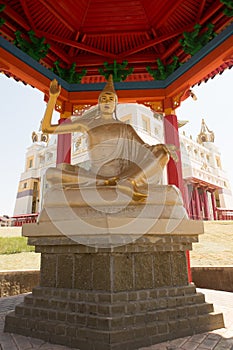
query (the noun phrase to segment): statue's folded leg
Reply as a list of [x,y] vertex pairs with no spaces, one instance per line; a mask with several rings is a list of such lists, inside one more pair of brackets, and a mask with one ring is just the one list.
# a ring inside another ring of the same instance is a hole
[[47,169],[46,174],[46,178],[47,182],[51,185],[60,185],[64,186],[68,185],[87,186],[115,186],[117,182],[117,178],[106,179],[102,177],[97,175],[92,172],[80,167],[76,166],[69,165],[68,167],[64,166],[70,170],[68,170],[63,167],[52,167]]
[[152,146],[146,151],[143,160],[142,158],[138,164],[139,170],[132,176],[130,176],[130,179],[133,180],[138,188],[142,186],[153,184],[155,185],[161,182],[163,175],[163,171],[169,160],[169,153],[164,145],[156,145]]
[[160,184],[163,176],[163,171],[169,160],[169,152],[165,145],[157,145],[149,147],[146,151],[145,149],[145,154],[141,154],[141,158],[138,163],[134,165],[129,169],[127,178],[120,181],[119,180],[118,189],[132,197],[133,200],[143,200],[148,196],[149,192],[149,185],[155,185]]
[[46,179],[48,183],[52,185],[57,184],[63,185],[70,184],[84,185],[85,184],[95,183],[96,179],[93,175],[89,172],[82,168],[82,169],[76,166],[75,166],[73,171],[68,171],[63,169],[52,167],[47,169],[46,174]]

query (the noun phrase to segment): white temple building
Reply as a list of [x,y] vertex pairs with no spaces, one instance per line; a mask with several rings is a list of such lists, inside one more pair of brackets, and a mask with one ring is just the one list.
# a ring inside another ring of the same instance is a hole
[[[221,155],[218,148],[214,142],[214,133],[209,130],[203,119],[202,121],[199,134],[196,140],[191,136],[187,136],[181,127],[185,122],[179,122],[179,127],[183,178],[188,200],[188,206],[187,210],[190,217],[194,219],[203,219],[207,220],[218,219],[218,214],[221,209],[233,209],[233,199],[230,186],[226,172],[222,169],[221,160]],[[57,135],[48,136],[40,131],[36,132],[32,132],[32,144],[27,148],[25,163],[25,169],[21,175],[18,190],[14,212],[14,216],[26,214],[39,213],[43,202],[43,195],[45,190],[44,175],[47,168],[56,166],[57,143]],[[148,144],[164,143],[164,137],[163,116],[152,111],[143,105],[135,104],[118,104],[117,116],[120,120],[133,126],[141,138]],[[84,134],[74,133],[72,136],[71,159],[71,164],[81,164],[85,167],[88,167],[88,155],[86,138]],[[167,183],[167,177],[165,172],[164,175],[163,183]]]

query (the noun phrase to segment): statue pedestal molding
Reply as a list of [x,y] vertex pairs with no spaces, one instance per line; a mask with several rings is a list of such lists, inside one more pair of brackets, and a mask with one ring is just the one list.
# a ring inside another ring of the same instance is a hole
[[54,199],[50,194],[41,215],[39,224],[28,224],[23,227],[23,235],[28,237],[28,243],[34,245],[37,252],[41,252],[41,274],[40,285],[33,289],[32,294],[25,296],[24,302],[15,307],[15,311],[6,316],[5,331],[42,339],[49,342],[77,348],[83,350],[109,350],[136,349],[168,340],[224,327],[223,316],[214,312],[212,304],[206,303],[203,294],[197,293],[194,285],[188,283],[186,259],[186,251],[192,249],[192,243],[198,241],[198,235],[203,233],[203,225],[201,221],[192,221],[187,219],[178,190],[173,186],[158,186],[153,198],[146,203],[129,203],[124,209],[121,203],[117,205],[109,204],[104,212],[103,202],[91,207],[84,206],[81,201],[75,203],[77,189],[66,189],[66,204],[59,189],[54,190]]

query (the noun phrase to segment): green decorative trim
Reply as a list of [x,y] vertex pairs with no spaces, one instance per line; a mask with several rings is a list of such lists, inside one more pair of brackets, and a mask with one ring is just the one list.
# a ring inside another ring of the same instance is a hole
[[[3,12],[6,6],[5,4],[0,4],[0,12]],[[6,21],[2,18],[0,18],[0,28],[5,22]]]
[[124,81],[133,71],[133,67],[127,68],[128,63],[127,61],[123,61],[120,65],[115,59],[112,65],[107,62],[104,62],[104,68],[99,68],[99,73],[102,75],[108,80],[109,75],[112,74],[114,83],[115,82],[119,82]]
[[45,43],[45,37],[39,38],[36,37],[34,31],[30,30],[28,34],[30,41],[30,42],[27,40],[21,37],[21,32],[16,30],[15,34],[16,38],[14,42],[15,45],[20,49],[26,53],[37,61],[39,61],[47,55],[50,45]]
[[195,24],[193,32],[184,32],[183,34],[184,38],[180,39],[179,41],[183,48],[184,52],[189,54],[192,56],[196,53],[218,34],[213,32],[214,25],[210,23],[210,24],[207,25],[207,30],[202,34],[200,34],[200,29],[203,27],[199,24]]
[[173,63],[165,66],[160,59],[157,59],[158,70],[152,70],[150,66],[147,66],[146,68],[148,72],[154,79],[155,80],[164,80],[176,70],[180,65],[179,60],[177,56],[174,56],[173,59]]
[[60,62],[59,61],[55,61],[54,63],[54,67],[51,69],[53,72],[64,80],[71,84],[80,83],[82,78],[82,77],[86,75],[87,71],[86,69],[83,69],[81,73],[79,73],[75,71],[76,65],[76,63],[73,63],[69,69],[66,69],[59,66]]
[[233,16],[233,0],[220,0],[221,4],[222,2],[226,7],[223,11],[223,12],[226,16],[231,17]]

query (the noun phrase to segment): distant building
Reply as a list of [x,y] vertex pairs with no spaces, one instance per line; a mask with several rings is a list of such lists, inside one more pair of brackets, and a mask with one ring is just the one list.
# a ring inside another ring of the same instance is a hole
[[208,129],[208,128],[203,118],[202,120],[201,129],[196,141],[191,138],[193,137],[187,137],[184,132],[180,134],[182,165],[183,176],[187,190],[187,192],[189,203],[189,217],[196,219],[204,219],[208,220],[213,219],[217,219],[217,207],[219,212],[223,209],[233,209],[233,199],[230,184],[227,178],[227,173],[223,170],[221,162],[221,155],[218,148],[214,143],[214,133]]
[[[228,209],[233,209],[233,199],[229,182],[221,164],[221,156],[218,149],[214,143],[214,133],[208,129],[203,119],[201,129],[196,141],[185,135],[185,132],[180,132],[180,139],[183,175],[187,197],[189,205],[188,210],[190,217],[194,219],[217,219],[217,208]],[[21,176],[15,205],[14,216],[18,215],[35,213],[40,212],[43,201],[43,195],[45,190],[44,175],[47,168],[56,166],[57,139],[56,135],[49,136],[39,131],[37,132],[33,131],[32,136],[32,145],[28,147],[26,154],[25,169]],[[163,115],[153,112],[143,105],[133,104],[118,104],[117,116],[120,120],[133,126],[139,135],[146,143],[151,144],[164,143]],[[80,133],[73,133],[72,137],[71,154],[71,164],[80,164],[88,169],[89,163],[87,149],[87,141],[85,135]],[[164,173],[163,183],[166,183],[166,173]],[[179,123],[180,127],[186,123],[181,121]]]

